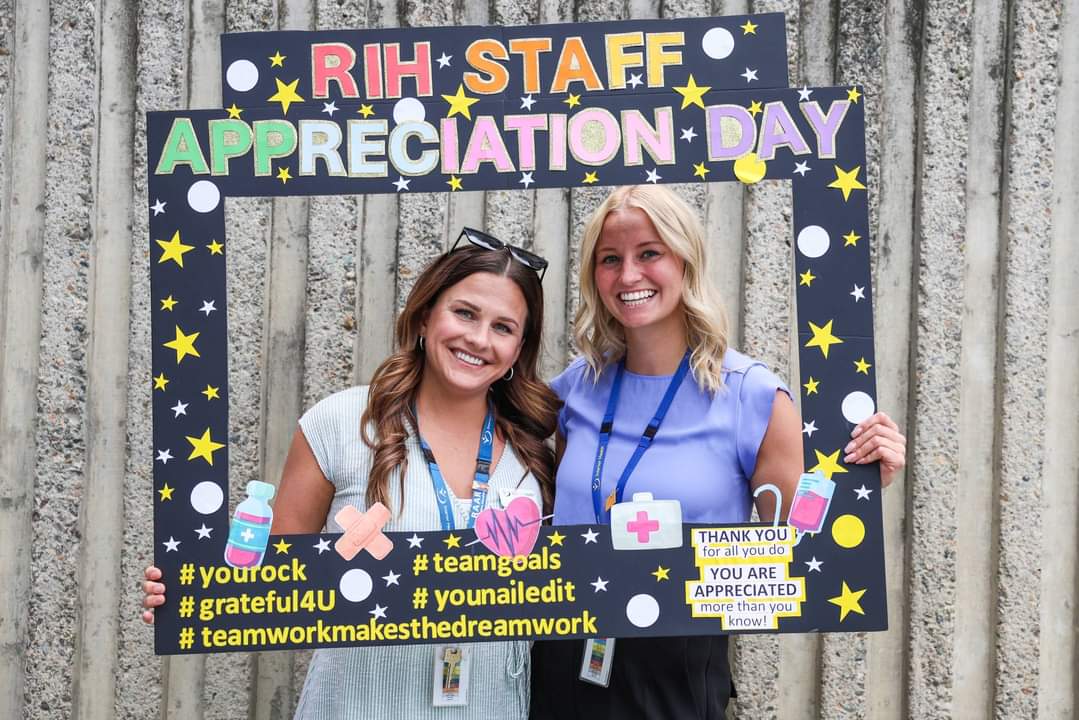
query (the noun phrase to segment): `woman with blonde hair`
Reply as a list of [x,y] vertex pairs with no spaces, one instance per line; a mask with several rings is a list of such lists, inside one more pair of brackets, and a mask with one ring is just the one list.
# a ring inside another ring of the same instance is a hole
[[[320,401],[300,418],[284,467],[274,509],[273,534],[343,532],[332,518],[345,504],[364,509],[380,501],[393,513],[384,530],[402,532],[472,527],[480,510],[525,495],[549,508],[553,481],[553,454],[546,442],[556,426],[557,398],[536,374],[542,327],[542,275],[547,261],[467,227],[457,241],[469,241],[436,259],[417,280],[395,325],[396,351],[377,368],[370,386],[349,388]],[[522,718],[528,714],[528,646],[527,642],[465,643],[452,649],[457,660],[470,653],[467,705],[438,706],[438,689],[432,687],[433,670],[443,661],[435,652],[444,646],[412,645],[316,650],[295,714],[303,720]],[[159,569],[146,570],[144,620],[153,622],[152,609],[166,601]]]
[[[607,523],[611,506],[641,492],[680,501],[684,522],[733,523],[749,522],[754,489],[769,483],[782,489],[782,508],[766,492],[756,502],[762,520],[785,516],[803,468],[800,419],[786,385],[767,367],[729,347],[726,315],[710,276],[704,233],[696,214],[670,190],[656,185],[618,187],[598,208],[587,223],[581,249],[579,306],[574,337],[581,356],[551,383],[564,404],[558,416],[555,525]],[[578,640],[534,644],[532,718],[721,718],[732,692],[726,636],[707,637],[618,639],[606,686],[581,680],[582,645]],[[856,427],[844,461],[858,463],[880,461],[885,485],[905,463],[905,439],[887,416],[880,412]]]

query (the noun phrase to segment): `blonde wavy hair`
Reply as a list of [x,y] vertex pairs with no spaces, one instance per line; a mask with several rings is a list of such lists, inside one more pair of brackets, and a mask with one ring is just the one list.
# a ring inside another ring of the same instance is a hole
[[608,214],[630,208],[638,208],[646,214],[662,240],[684,263],[682,302],[685,314],[687,340],[691,353],[691,370],[698,385],[714,394],[723,387],[721,368],[729,336],[727,314],[718,290],[710,276],[704,242],[704,231],[697,214],[673,192],[659,185],[620,186],[612,192],[590,217],[585,227],[581,248],[581,260],[579,273],[580,303],[575,320],[574,341],[596,378],[606,366],[622,358],[626,351],[624,329],[603,304],[595,284],[595,250]]

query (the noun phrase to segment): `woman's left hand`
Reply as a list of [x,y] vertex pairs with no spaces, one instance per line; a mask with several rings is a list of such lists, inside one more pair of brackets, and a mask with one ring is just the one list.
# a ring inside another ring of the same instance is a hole
[[886,413],[878,412],[856,426],[851,434],[852,440],[844,449],[844,462],[862,464],[876,461],[880,462],[882,488],[890,485],[896,473],[905,466],[906,446],[906,438],[899,430],[897,425]]

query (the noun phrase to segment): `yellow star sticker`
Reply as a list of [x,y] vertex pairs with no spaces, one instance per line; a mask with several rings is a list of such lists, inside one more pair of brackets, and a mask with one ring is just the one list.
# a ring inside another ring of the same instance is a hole
[[857,242],[861,237],[852,230],[846,235],[842,236],[845,241],[844,247],[849,246],[857,246]]
[[661,566],[657,566],[657,569],[650,574],[656,577],[657,582],[664,580],[669,580],[669,569]]
[[450,107],[446,117],[448,118],[460,113],[467,119],[472,120],[469,107],[480,100],[468,97],[464,94],[463,85],[460,85],[455,95],[442,95],[443,99],[449,103]]
[[561,534],[556,530],[549,535],[548,538],[551,546],[562,546],[565,536]]
[[748,110],[754,117],[762,111],[762,106],[760,102],[755,100],[750,102],[751,104]]
[[458,191],[462,189],[462,184],[460,178],[452,174],[451,177],[447,182],[451,189],[451,191]]
[[275,554],[287,554],[291,546],[291,543],[287,543],[282,537],[278,542],[273,544],[273,546],[275,549]]
[[830,455],[824,455],[820,450],[813,449],[819,463],[807,471],[813,473],[819,470],[824,474],[827,479],[831,480],[833,474],[840,473],[845,473],[849,472],[837,462],[840,452],[838,449]]
[[172,311],[177,302],[170,293],[168,297],[161,300],[161,310],[165,310]]
[[292,179],[288,167],[280,167],[277,174],[277,179],[281,180],[282,184],[286,184],[288,180]]
[[812,274],[811,270],[806,269],[808,270],[804,273],[800,274],[800,280],[799,285],[810,286],[813,280],[818,279]]
[[587,172],[582,182],[586,184],[590,184],[594,183],[598,181],[598,177],[597,172],[593,171],[594,172]]
[[803,384],[803,386],[806,390],[806,395],[818,394],[818,388],[820,381],[813,379],[811,375],[807,383]]
[[571,108],[576,107],[580,105],[580,95],[575,95],[571,93],[568,98],[562,101],[566,104]]
[[823,327],[819,327],[810,321],[809,326],[813,334],[812,339],[807,342],[805,347],[820,347],[825,359],[827,359],[830,345],[844,343],[841,339],[832,334],[832,326],[833,320],[829,320]]
[[361,106],[357,112],[365,118],[367,118],[375,114],[372,105],[368,104],[361,104]]
[[195,247],[181,243],[178,229],[169,241],[154,240],[164,251],[159,259],[158,264],[163,263],[169,260],[173,260],[183,269],[183,255]]
[[460,538],[452,533],[443,540],[448,548],[460,548]]
[[744,24],[739,27],[743,30],[744,35],[752,34],[756,34],[756,30],[758,25],[753,23],[749,20]]
[[158,490],[162,502],[172,499],[172,493],[174,492],[174,488],[171,488],[166,482],[160,490]]
[[188,458],[189,461],[199,457],[203,458],[209,465],[213,466],[213,453],[226,445],[212,440],[209,427],[204,432],[201,437],[196,438],[191,436],[185,436],[188,441],[192,446],[192,451]]
[[711,89],[711,86],[698,86],[692,74],[691,73],[685,86],[676,86],[672,88],[682,96],[682,103],[680,109],[684,109],[690,105],[695,105],[704,110],[704,106],[702,96]]
[[239,108],[233,103],[227,110],[230,119],[241,119],[241,114],[243,110]]
[[868,375],[868,369],[872,367],[872,365],[866,362],[864,356],[858,360],[853,363],[856,367],[856,372]]
[[857,103],[859,98],[861,97],[861,94],[854,86],[847,91],[849,102]]
[[208,401],[214,399],[220,399],[218,393],[219,387],[214,387],[208,384],[205,390],[200,393],[205,395]]
[[279,51],[275,51],[275,55],[271,56],[268,58],[271,62],[271,67],[283,67],[283,62],[287,56],[282,56]]
[[153,378],[154,382],[154,390],[164,390],[169,381],[162,372],[159,376]]
[[305,99],[296,93],[296,89],[299,79],[293,81],[287,85],[277,78],[274,79],[277,87],[277,91],[272,97],[268,98],[268,102],[280,102],[283,114],[287,114],[288,109],[291,103],[296,102],[303,102]]
[[849,612],[855,612],[864,616],[863,610],[860,605],[860,600],[866,591],[866,589],[852,592],[845,581],[842,584],[841,595],[828,599],[829,602],[840,607],[840,621],[842,622]]
[[211,255],[222,255],[223,244],[222,244],[215,240],[206,246],[210,251]]
[[189,335],[184,334],[177,324],[175,327],[175,339],[171,341],[164,343],[165,347],[176,350],[176,360],[178,364],[188,355],[196,357],[201,357],[194,345],[194,342],[200,334],[198,331]]
[[839,189],[843,192],[844,200],[848,200],[850,193],[855,189],[866,190],[865,186],[856,178],[860,170],[860,166],[855,167],[852,171],[844,171],[837,164],[834,168],[836,173],[836,179],[826,187]]
[[701,163],[694,165],[694,176],[699,177],[704,180],[708,172],[710,172],[710,169],[706,168],[703,160]]

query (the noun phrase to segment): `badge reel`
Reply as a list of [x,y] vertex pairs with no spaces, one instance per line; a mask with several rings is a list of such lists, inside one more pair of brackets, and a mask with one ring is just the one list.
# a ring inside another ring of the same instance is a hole
[[470,647],[459,645],[439,644],[434,646],[433,681],[433,705],[437,707],[467,705],[470,673]]

